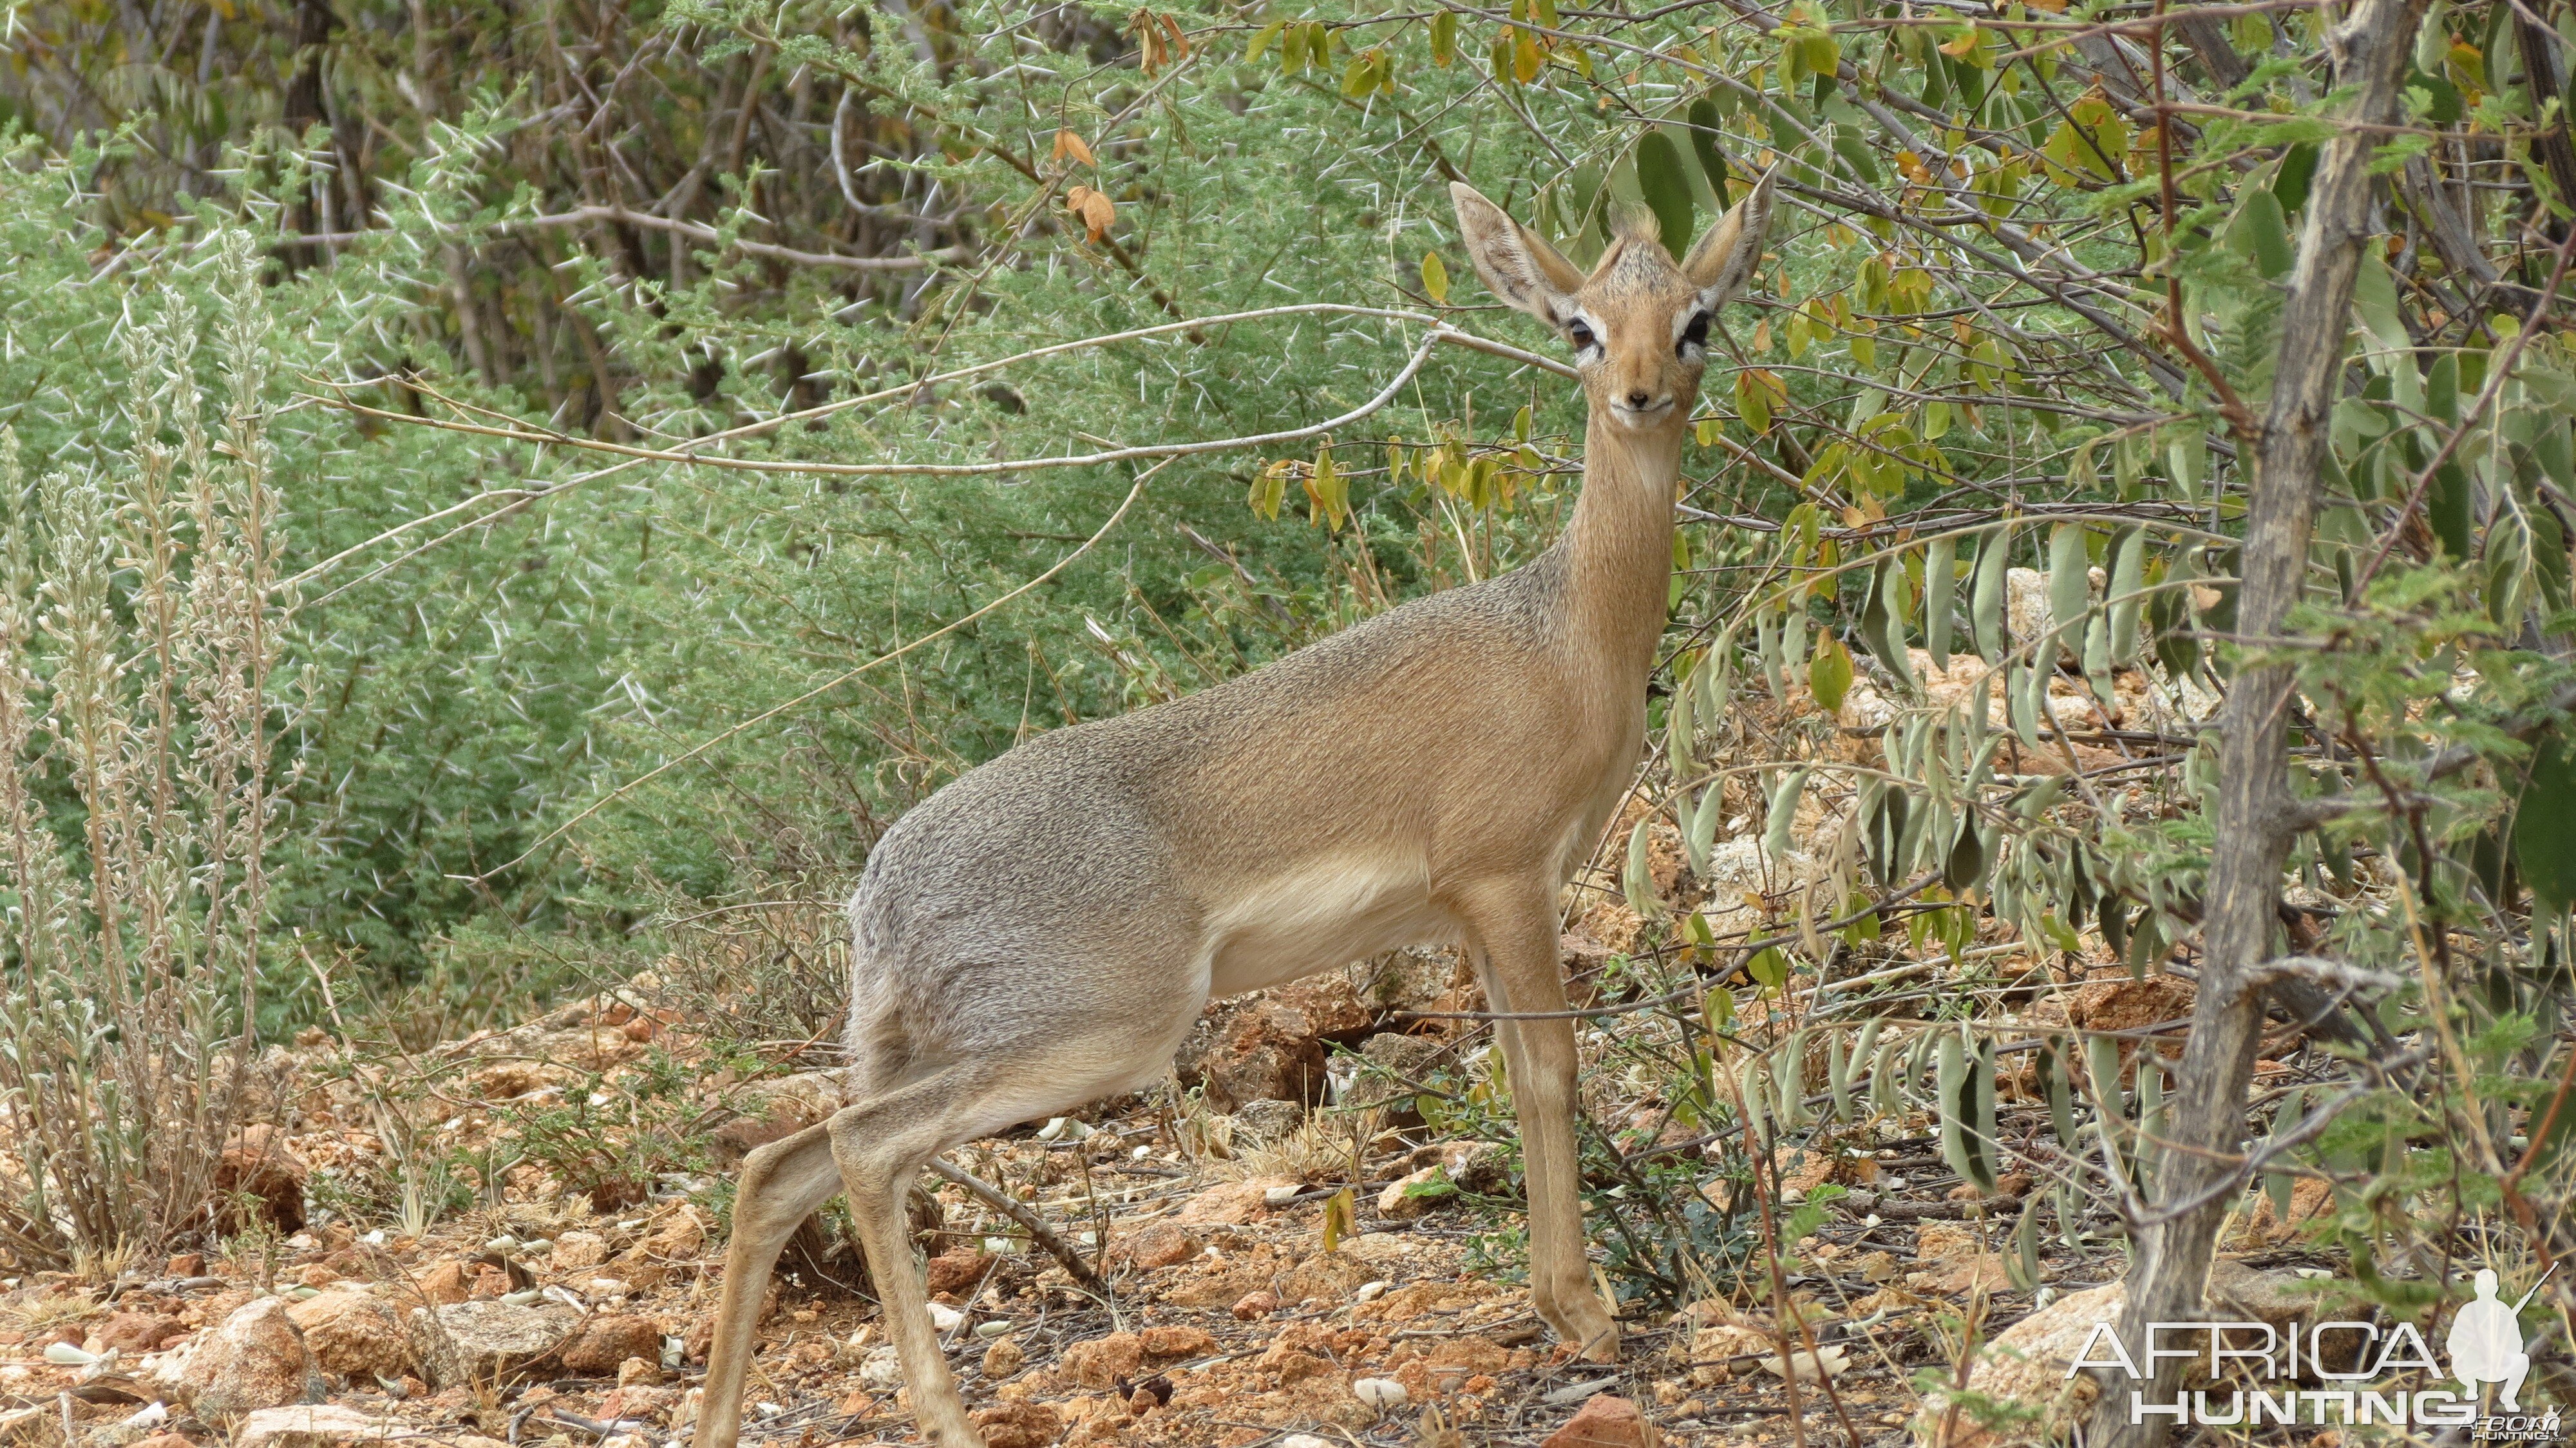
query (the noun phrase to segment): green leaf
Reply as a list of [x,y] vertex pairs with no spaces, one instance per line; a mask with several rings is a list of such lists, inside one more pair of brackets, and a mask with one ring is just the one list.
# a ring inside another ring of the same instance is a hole
[[1445,68],[1454,62],[1457,52],[1458,17],[1456,11],[1443,9],[1431,22],[1430,35],[1432,58],[1435,66]]
[[[1768,804],[1764,842],[1765,853],[1774,860],[1783,858],[1791,847],[1792,823],[1812,766],[1801,765],[1786,776],[1771,796]],[[1712,787],[1712,796],[1721,792]]]
[[1944,860],[1943,886],[1954,892],[1966,890],[1982,880],[1986,866],[1984,843],[1973,821],[1962,821],[1958,835]]
[[2005,604],[2012,527],[2007,525],[1982,538],[1972,570],[1971,593],[1971,628],[1978,654],[1992,664],[2002,661],[2010,645]]
[[1900,559],[1893,553],[1881,559],[1875,572],[1859,629],[1864,642],[1901,687],[1910,688],[1913,683],[1897,593],[1909,585]]
[[2559,911],[2576,902],[2576,748],[2555,731],[2536,743],[2528,775],[2516,805],[2512,837],[2515,859],[2523,879],[2537,897]]
[[2061,1147],[2071,1156],[2080,1157],[2082,1151],[2073,1106],[2067,1051],[2068,1042],[2062,1037],[2050,1037],[2040,1052],[2039,1066],[2050,1111],[2052,1124]]
[[2110,663],[2124,668],[2136,660],[2140,618],[2145,599],[2140,595],[2145,585],[2144,567],[2146,536],[2143,528],[2127,528],[2114,538],[2109,551],[2112,564],[2105,599],[2109,607]]
[[1927,542],[1925,554],[1923,628],[1925,646],[1935,669],[1946,671],[1949,664],[1954,623],[1955,563],[1956,537],[1942,536]]
[[1776,992],[1784,988],[1788,975],[1788,964],[1785,955],[1776,947],[1766,947],[1746,960],[1745,969],[1748,976],[1767,991]]
[[1704,95],[1692,103],[1687,114],[1692,148],[1713,194],[1723,206],[1730,200],[1726,160],[1718,145],[1722,122],[1719,106],[1711,96]]
[[2414,345],[2400,314],[2395,280],[2384,259],[2375,249],[2365,247],[2355,278],[2354,307],[2359,320],[2380,351],[2392,353],[2408,353]]
[[2040,1261],[2037,1250],[2037,1214],[2045,1194],[2034,1192],[2025,1203],[2012,1233],[2012,1249],[2002,1257],[2008,1281],[2016,1291],[2033,1292],[2039,1288]]
[[1648,207],[1658,219],[1665,248],[1676,258],[1686,255],[1695,222],[1692,193],[1678,148],[1661,129],[1649,129],[1637,144],[1635,158],[1638,183]]
[[1837,638],[1827,634],[1820,638],[1808,670],[1808,684],[1820,709],[1829,714],[1837,712],[1853,681],[1854,673],[1850,655]]
[[1435,303],[1445,304],[1449,288],[1449,278],[1445,264],[1437,251],[1426,251],[1421,264],[1421,278],[1425,292]]
[[2268,280],[2280,278],[2291,269],[2294,257],[2282,204],[2273,191],[2255,190],[2247,195],[2236,223],[2260,272]]
[[[2064,522],[2051,529],[2046,586],[2050,608],[2049,626],[2057,646],[2080,651],[2082,641],[2081,623],[2090,606],[2088,555],[2084,525]],[[2043,670],[2054,667],[2055,653],[2044,645],[2035,661]]]
[[1650,814],[1637,822],[1629,838],[1626,867],[1623,876],[1623,889],[1630,907],[1639,917],[1652,918],[1661,913],[1653,888],[1650,866],[1650,827],[1654,817]]
[[2285,214],[2298,212],[2307,197],[2317,161],[2318,149],[2316,142],[2304,142],[2291,147],[2283,157],[2271,183],[2271,192]]
[[2419,69],[2412,72],[2407,79],[2406,88],[2409,92],[2420,91],[2425,92],[2426,106],[2423,118],[2436,126],[2447,126],[2457,123],[2463,114],[2463,98],[2459,88],[2446,77]]

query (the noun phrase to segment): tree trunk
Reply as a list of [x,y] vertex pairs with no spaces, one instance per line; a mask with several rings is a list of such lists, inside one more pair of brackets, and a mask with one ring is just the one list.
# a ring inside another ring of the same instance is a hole
[[[2253,970],[2273,954],[2281,869],[2290,837],[2286,720],[2293,681],[2289,668],[2270,666],[2238,670],[2221,719],[2221,781],[2204,926],[2204,963],[2191,1027],[2166,1119],[2170,1139],[2149,1220],[2131,1224],[2133,1255],[2120,1334],[2134,1361],[2147,1365],[2147,1323],[2198,1320],[2217,1231],[2231,1203],[2245,1137],[2244,1110],[2264,1008]],[[2252,459],[2237,618],[2240,636],[2276,637],[2299,594],[2306,568],[2327,422],[2343,371],[2355,277],[2371,228],[2371,160],[2385,132],[2345,129],[2324,147],[2288,283],[2275,381]],[[2345,121],[2380,126],[2400,121],[2403,78],[2426,0],[2360,0],[2327,39],[2337,85],[2357,88]],[[2166,1414],[2131,1422],[2132,1389],[2143,1404],[2176,1404],[2183,1362],[2158,1358],[2149,1382],[2107,1377],[2086,1440],[2106,1448],[2159,1448],[2173,1420]]]

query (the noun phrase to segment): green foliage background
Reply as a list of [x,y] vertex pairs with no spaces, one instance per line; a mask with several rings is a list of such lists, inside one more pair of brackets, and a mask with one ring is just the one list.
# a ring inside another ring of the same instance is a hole
[[[1638,207],[1677,245],[1775,166],[1785,211],[1698,416],[1648,791],[1698,862],[1739,805],[1779,839],[1806,788],[1842,812],[1824,910],[1854,948],[2010,929],[2033,959],[2101,946],[2145,968],[2191,954],[2220,770],[2204,729],[2095,732],[2123,761],[2063,783],[2029,755],[2074,757],[2050,680],[2112,696],[2116,670],[2216,695],[2249,659],[2295,661],[2300,929],[2362,975],[2331,1112],[2272,1130],[2347,1191],[2342,1229],[2401,1228],[2409,1193],[2464,1159],[2518,1212],[2510,1114],[2553,1150],[2570,1119],[2537,1115],[2564,1060],[2569,579],[2576,377],[2560,315],[2576,164],[2562,101],[2576,24],[2564,2],[2412,6],[2403,122],[2370,129],[2377,195],[2320,478],[2306,599],[2281,639],[2239,636],[2230,585],[2294,261],[2317,225],[2309,188],[2350,102],[2320,5],[1697,3],[1647,9],[1284,1],[1170,12],[985,0],[436,7],[367,0],[228,0],[209,10],[78,3],[0,9],[12,65],[0,73],[0,413],[36,477],[103,467],[128,443],[116,334],[161,310],[212,311],[211,236],[247,227],[266,257],[295,670],[281,923],[366,991],[461,995],[639,940],[684,906],[842,888],[886,820],[1028,732],[1197,689],[1405,596],[1515,566],[1556,532],[1578,476],[1580,413],[1562,379],[1506,356],[1444,348],[1384,408],[1322,440],[1178,456],[1100,543],[1027,597],[849,677],[1045,572],[1109,520],[1138,471],[1028,460],[1310,429],[1378,395],[1437,318],[1519,347],[1557,344],[1485,300],[1449,230],[1448,183],[1467,179],[1583,261]],[[1827,936],[1805,917],[1758,943],[1656,919],[1638,988],[1822,974]],[[762,463],[991,466],[979,475],[752,471],[583,448],[676,449],[742,427],[720,453]],[[925,379],[1054,344],[1315,301],[1402,315],[1289,313],[1080,347],[954,382]],[[1714,1004],[1704,1040],[1681,1013],[1667,1062],[1713,1125],[1724,1105]],[[1936,1066],[1963,1178],[1992,1176],[1957,1103],[1993,1090],[1966,1046]],[[1889,708],[1866,763],[1837,758],[1833,707],[1864,678]],[[1915,646],[1992,664],[1971,705],[1918,688]],[[2006,569],[2036,569],[2049,601],[2042,631],[2003,632]],[[2139,1158],[2115,1156],[2116,1085],[2091,1139],[2127,1207]],[[1794,1072],[1739,1078],[1806,1127]],[[1649,823],[1637,824],[1627,888],[1645,916]],[[282,970],[276,1024],[319,1004]],[[1758,692],[1789,722],[1766,734],[1734,707]],[[1982,701],[1999,686],[2013,743],[1999,750]]]

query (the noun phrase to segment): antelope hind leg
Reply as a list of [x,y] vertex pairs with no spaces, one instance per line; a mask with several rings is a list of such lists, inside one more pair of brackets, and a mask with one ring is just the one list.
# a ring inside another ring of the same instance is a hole
[[775,1260],[800,1223],[842,1189],[827,1124],[819,1124],[754,1150],[746,1159],[738,1180],[731,1231],[698,1423],[697,1448],[736,1448],[745,1378],[756,1335],[758,1313]]

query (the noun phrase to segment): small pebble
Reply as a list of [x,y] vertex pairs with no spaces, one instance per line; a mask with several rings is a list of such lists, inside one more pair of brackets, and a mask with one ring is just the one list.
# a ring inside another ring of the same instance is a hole
[[958,1310],[933,1301],[927,1304],[928,1313],[935,1328],[942,1332],[952,1330],[964,1321],[964,1314]]
[[1410,1398],[1402,1384],[1392,1379],[1371,1377],[1358,1379],[1352,1384],[1354,1396],[1362,1403],[1382,1413],[1388,1412],[1405,1407]]
[[1356,1301],[1360,1303],[1372,1302],[1386,1294],[1392,1284],[1386,1280],[1376,1280],[1363,1285],[1356,1291]]
[[1269,1188],[1264,1195],[1265,1204],[1274,1207],[1286,1205],[1294,1199],[1303,1189],[1301,1185],[1289,1184]]

